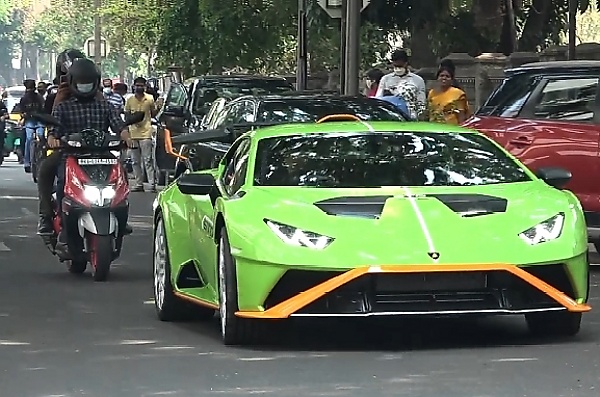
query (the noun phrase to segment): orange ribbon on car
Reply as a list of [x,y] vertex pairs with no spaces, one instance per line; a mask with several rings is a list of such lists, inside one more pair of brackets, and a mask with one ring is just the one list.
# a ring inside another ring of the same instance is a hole
[[170,130],[166,128],[164,128],[164,145],[166,153],[167,153],[173,156],[182,160],[187,160],[187,157],[183,156],[178,153],[174,151],[172,143],[171,134]]

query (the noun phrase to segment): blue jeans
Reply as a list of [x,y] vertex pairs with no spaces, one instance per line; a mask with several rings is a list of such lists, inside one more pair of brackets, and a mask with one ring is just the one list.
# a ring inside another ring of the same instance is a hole
[[34,133],[36,133],[38,137],[43,138],[44,134],[44,126],[37,121],[33,120],[29,120],[25,122],[25,138],[24,153],[24,167],[31,167],[31,157],[33,154],[31,150]]

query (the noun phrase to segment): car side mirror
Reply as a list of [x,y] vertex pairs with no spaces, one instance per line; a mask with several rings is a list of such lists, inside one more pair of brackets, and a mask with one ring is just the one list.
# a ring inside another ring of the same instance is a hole
[[185,110],[183,106],[166,106],[163,111],[163,115],[167,116],[176,117],[185,117]]
[[215,187],[215,180],[212,174],[196,173],[188,173],[181,176],[177,181],[177,185],[179,189],[183,194],[194,195],[206,195],[210,194]]
[[554,187],[560,189],[564,188],[572,178],[571,172],[565,169],[557,167],[544,167],[538,169],[535,173],[537,177],[545,181],[549,185]]

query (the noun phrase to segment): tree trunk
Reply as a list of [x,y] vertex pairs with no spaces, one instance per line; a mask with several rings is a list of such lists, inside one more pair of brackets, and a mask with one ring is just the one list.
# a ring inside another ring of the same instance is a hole
[[123,82],[125,81],[126,62],[125,57],[125,52],[124,47],[122,43],[120,43],[119,49],[118,60],[119,79]]
[[578,0],[569,0],[569,17],[568,22],[569,26],[568,31],[569,40],[568,45],[568,59],[572,60],[576,59],[576,20],[578,5]]
[[529,7],[529,11],[518,46],[520,51],[536,51],[543,43],[545,26],[548,22],[549,17],[554,6],[551,1],[543,0],[533,0],[533,4]]

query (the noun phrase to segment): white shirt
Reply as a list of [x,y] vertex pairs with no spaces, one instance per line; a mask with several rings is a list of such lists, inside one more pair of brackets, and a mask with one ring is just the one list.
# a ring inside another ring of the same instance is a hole
[[402,97],[407,103],[412,117],[417,118],[426,108],[426,102],[427,98],[425,82],[421,77],[414,73],[410,72],[403,76],[399,76],[392,72],[382,77],[380,81],[376,95],[378,97],[384,96],[383,95],[384,90],[389,90],[394,95]]

